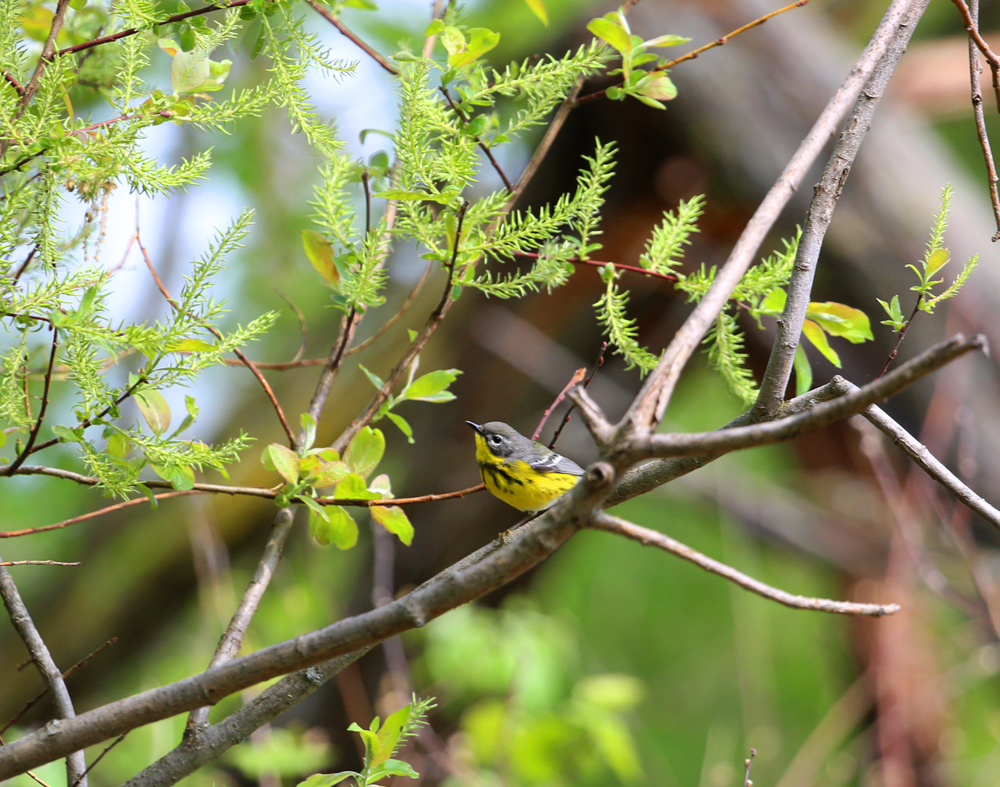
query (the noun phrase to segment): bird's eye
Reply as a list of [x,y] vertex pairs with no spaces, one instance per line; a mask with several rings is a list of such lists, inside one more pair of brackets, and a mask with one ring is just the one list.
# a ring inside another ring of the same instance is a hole
[[502,441],[502,438],[498,435],[492,435],[490,439],[491,443],[495,445],[500,445]]

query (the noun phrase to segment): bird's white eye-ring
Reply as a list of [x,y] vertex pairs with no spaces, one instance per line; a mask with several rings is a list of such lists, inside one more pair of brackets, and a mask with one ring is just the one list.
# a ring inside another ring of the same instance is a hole
[[499,446],[502,442],[502,438],[498,435],[495,434],[490,437],[490,441],[494,444]]

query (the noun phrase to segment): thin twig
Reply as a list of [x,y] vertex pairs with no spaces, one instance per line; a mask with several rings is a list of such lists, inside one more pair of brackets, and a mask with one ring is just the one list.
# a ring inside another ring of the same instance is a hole
[[[42,677],[50,688],[58,714],[65,722],[73,719],[76,715],[71,698],[62,675],[29,613],[7,567],[0,567],[0,595],[15,629],[27,648],[35,665]],[[66,753],[67,783],[73,783],[86,772],[86,764],[83,747]],[[86,780],[82,779],[82,787],[86,787]]]
[[[971,98],[978,139],[983,152],[992,206],[998,231],[992,238],[993,243],[1000,239],[1000,196],[997,185],[998,177],[985,122],[981,83],[982,65],[977,45],[970,35],[969,45]],[[970,18],[973,28],[978,31],[979,25],[979,0],[970,0],[969,5]]]
[[24,88],[14,75],[3,69],[2,74],[3,79],[9,83],[17,93],[19,97],[23,99],[25,92]]
[[31,250],[21,265],[16,272],[13,278],[13,283],[17,283],[30,264],[35,255],[40,248],[40,244],[36,243]]
[[911,314],[897,335],[893,348],[886,359],[880,371],[874,379],[878,379],[883,376],[892,362],[897,356],[899,348],[910,326],[917,314],[919,310],[925,294],[921,291],[918,296]]
[[[289,441],[290,447],[294,450],[296,446],[296,437],[290,426],[280,405],[270,385],[252,361],[251,362],[239,348],[234,347],[233,351],[244,365],[248,368],[261,385],[272,406],[276,413]],[[136,242],[139,247],[149,271],[158,289],[173,309],[180,312],[180,305],[171,296],[156,272],[149,255],[137,232],[136,237]],[[203,321],[199,320],[202,326],[218,339],[223,339],[222,334],[213,326]],[[195,315],[187,315],[198,319]]]
[[[110,413],[113,408],[116,407],[132,395],[137,388],[147,380],[143,373],[140,378],[115,399],[114,403],[106,407],[102,411],[92,418],[88,418],[79,424],[77,428],[86,429],[93,425],[94,422],[99,420]],[[33,449],[32,453],[36,453],[42,450],[52,446],[59,442],[59,438],[53,438],[49,440],[39,444]]]
[[638,397],[617,428],[651,428],[661,421],[681,372],[755,257],[762,242],[815,160],[883,57],[892,41],[909,37],[913,21],[910,16],[914,8],[921,7],[924,0],[893,0],[872,38],[752,217],[715,278],[711,287],[677,332],[654,371],[650,374]]
[[[267,543],[253,577],[247,587],[223,635],[209,664],[208,670],[232,660],[238,651],[248,628],[273,575],[294,521],[294,510],[290,507],[285,507],[278,512]],[[210,707],[206,705],[191,712],[185,730],[185,737],[198,737],[207,725]]]
[[78,787],[86,776],[101,760],[107,753],[124,739],[128,733],[123,733],[117,738],[102,751],[70,787]]
[[329,505],[354,506],[359,507],[408,505],[439,501],[464,497],[485,490],[485,485],[481,483],[472,487],[447,493],[429,494],[417,497],[374,500],[353,499],[317,498],[317,502],[323,505]]
[[[961,502],[1000,531],[1000,511],[976,493],[957,477],[912,435],[877,406],[872,405],[859,413],[893,441],[919,466],[932,478],[937,481]],[[845,380],[839,380],[834,384],[845,394],[860,389]]]
[[369,347],[389,330],[408,310],[421,291],[428,278],[433,267],[433,262],[429,262],[424,272],[399,309],[390,317],[382,325],[373,335],[358,345],[346,351],[345,356],[351,356],[361,352]]
[[[882,378],[827,402],[822,403],[805,412],[777,420],[703,433],[669,434],[654,434],[646,438],[633,441],[632,447],[639,459],[647,457],[684,456],[722,453],[789,440],[806,431],[811,431],[846,418],[897,393],[917,380],[971,351],[987,349],[986,340],[982,335],[966,339],[960,334],[950,340],[933,346]],[[581,398],[587,395],[576,389],[569,394],[579,404]],[[839,385],[835,376],[832,385]]]
[[[0,736],[15,724],[38,702],[48,694],[50,688],[46,687],[34,698],[26,703],[25,706],[0,729]],[[62,673],[63,680],[67,679],[78,670],[82,668],[95,656],[109,646],[114,644],[118,641],[116,637],[109,640]],[[18,665],[18,670],[32,663],[31,658],[22,665]]]
[[[115,504],[81,515],[74,517],[49,525],[13,531],[0,531],[0,539],[19,537],[63,528],[126,508],[141,504],[150,502],[149,497],[144,496]],[[153,499],[157,501],[174,497],[191,495],[204,494],[203,490],[191,489],[193,490],[178,490],[154,495]]]
[[371,57],[385,70],[393,76],[397,76],[399,72],[389,61],[372,48],[351,31],[328,9],[315,0],[307,0],[308,4],[336,28],[340,32]]
[[1000,58],[990,48],[979,32],[977,21],[973,17],[969,7],[963,0],[951,0],[961,15],[965,29],[969,35],[970,39],[977,47],[986,59],[991,69],[993,86],[997,104],[998,112],[1000,112]]
[[80,566],[81,562],[64,562],[49,560],[20,560],[16,561],[8,561],[0,562],[0,566],[5,567],[13,566],[32,565],[63,566]]
[[50,354],[44,379],[43,392],[38,415],[31,429],[26,443],[23,449],[16,457],[3,474],[10,476],[16,473],[18,469],[32,452],[44,419],[48,404],[53,367],[59,344],[58,339],[58,329],[53,325],[51,329],[53,334]]
[[569,381],[552,403],[545,411],[531,438],[533,441],[537,441],[547,421],[556,407],[561,403],[566,396],[569,389],[580,383],[584,380],[587,370],[583,367],[576,370]]
[[[736,29],[729,33],[682,56],[650,69],[650,73],[664,71],[675,66],[679,63],[694,59],[707,50],[726,44],[729,40],[744,32],[760,25],[772,18],[795,8],[806,5],[810,0],[797,0],[797,1],[760,17]],[[597,100],[606,96],[607,88],[578,98],[575,102],[576,107]],[[619,87],[624,83],[619,83]]]
[[753,411],[759,419],[777,411],[785,397],[810,300],[813,283],[824,238],[832,220],[835,208],[860,147],[870,127],[873,116],[888,83],[929,0],[918,0],[895,29],[893,37],[876,63],[832,152],[814,192],[798,245],[794,267],[787,286],[787,299]]
[[[508,191],[513,194],[514,186],[496,160],[489,147],[480,137],[474,136],[474,140],[486,156],[494,169],[500,177]],[[456,105],[446,87],[439,85],[439,90],[443,94],[451,108],[458,116],[466,127],[469,121],[464,112]]]
[[[590,373],[583,382],[583,389],[587,388],[597,371],[604,364],[604,355],[608,345],[608,341],[603,341],[601,347],[598,357]],[[576,407],[576,403],[572,403],[563,418],[559,426],[554,433],[548,447],[553,450],[563,430],[570,420],[572,413]]]
[[752,787],[753,783],[750,779],[750,775],[752,763],[757,754],[756,748],[750,748],[750,756],[745,760],[744,787]]
[[657,531],[637,525],[606,513],[602,513],[593,519],[591,527],[624,536],[648,546],[654,546],[682,558],[707,571],[722,577],[758,595],[795,609],[813,610],[848,615],[861,615],[877,617],[895,613],[901,608],[895,604],[882,605],[839,601],[795,595],[767,585],[701,553]]
[[[109,35],[96,37],[95,39],[62,49],[55,53],[56,57],[83,51],[137,34],[149,28],[128,28]],[[227,4],[212,4],[199,9],[192,10],[170,16],[157,23],[154,27],[166,25],[219,10],[241,7],[247,5],[251,0],[237,0]]]

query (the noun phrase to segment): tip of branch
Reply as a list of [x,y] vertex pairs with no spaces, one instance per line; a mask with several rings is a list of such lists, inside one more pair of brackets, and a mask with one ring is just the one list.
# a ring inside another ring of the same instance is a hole
[[986,357],[990,357],[990,348],[987,336],[983,334],[977,334],[973,339],[973,343],[981,350]]
[[887,605],[877,605],[877,611],[872,615],[875,617],[880,617],[898,612],[902,608],[897,604],[889,604]]

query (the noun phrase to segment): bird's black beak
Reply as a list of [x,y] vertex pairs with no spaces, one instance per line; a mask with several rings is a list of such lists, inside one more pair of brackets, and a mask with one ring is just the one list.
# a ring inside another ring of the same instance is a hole
[[478,433],[482,435],[482,426],[470,421],[466,421],[466,423]]

